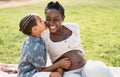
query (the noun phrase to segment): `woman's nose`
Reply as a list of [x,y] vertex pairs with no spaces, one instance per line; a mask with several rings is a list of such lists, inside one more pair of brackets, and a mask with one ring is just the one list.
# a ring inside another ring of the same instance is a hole
[[54,21],[52,19],[49,23],[51,26],[54,25]]

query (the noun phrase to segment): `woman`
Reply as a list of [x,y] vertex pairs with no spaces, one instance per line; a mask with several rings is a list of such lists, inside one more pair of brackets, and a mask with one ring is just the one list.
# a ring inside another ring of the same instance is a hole
[[82,48],[80,43],[79,30],[78,26],[76,24],[72,23],[61,23],[63,22],[65,17],[64,12],[64,7],[63,9],[62,5],[57,2],[50,2],[45,9],[46,23],[49,29],[50,33],[47,39],[46,36],[48,35],[45,35],[47,31],[47,30],[43,32],[43,38],[46,43],[48,51],[53,64],[54,63],[56,62],[60,59],[66,57],[70,59],[72,64],[70,68],[68,70],[64,69],[66,70],[62,69],[66,72],[64,72],[64,77],[113,77],[113,76],[111,72],[106,66],[106,65],[101,62],[93,61],[86,61],[86,60],[84,56]]

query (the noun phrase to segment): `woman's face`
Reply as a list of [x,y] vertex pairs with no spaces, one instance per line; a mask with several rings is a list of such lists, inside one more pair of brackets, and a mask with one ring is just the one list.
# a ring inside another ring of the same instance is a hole
[[46,16],[46,23],[51,33],[55,33],[56,32],[61,28],[62,22],[64,19],[64,18],[60,13],[58,10],[52,9],[48,9],[45,14]]

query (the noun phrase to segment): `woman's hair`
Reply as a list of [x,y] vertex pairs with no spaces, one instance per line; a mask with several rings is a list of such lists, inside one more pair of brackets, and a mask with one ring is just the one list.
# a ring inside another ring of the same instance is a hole
[[37,15],[37,14],[32,13],[34,14],[29,14],[24,17],[20,20],[19,27],[20,27],[19,31],[21,31],[25,34],[27,35],[31,35],[32,31],[32,27],[36,25],[37,25],[36,21],[37,20],[33,17]]
[[45,9],[45,14],[47,10],[50,9],[54,9],[59,11],[62,16],[66,16],[64,14],[64,9],[62,5],[57,1],[55,2],[52,1],[48,3],[46,8]]

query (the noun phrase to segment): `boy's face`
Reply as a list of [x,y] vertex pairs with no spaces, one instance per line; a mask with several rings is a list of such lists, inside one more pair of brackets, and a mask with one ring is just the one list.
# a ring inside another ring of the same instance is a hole
[[32,34],[30,35],[37,37],[41,37],[41,32],[45,30],[47,28],[44,21],[42,20],[41,19],[39,16],[34,16],[34,17],[36,20],[37,25],[33,27],[32,28]]

